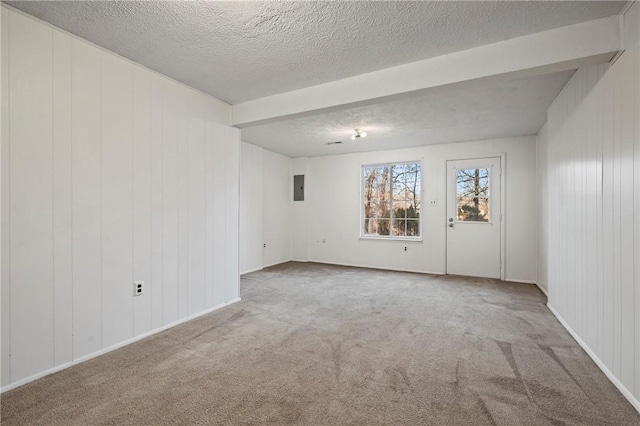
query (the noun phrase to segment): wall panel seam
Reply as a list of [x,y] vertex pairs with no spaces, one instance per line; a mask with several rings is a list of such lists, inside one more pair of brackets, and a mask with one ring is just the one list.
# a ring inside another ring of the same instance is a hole
[[13,12],[11,12],[6,20],[8,28],[7,33],[7,60],[9,64],[7,67],[7,103],[8,107],[7,120],[7,128],[8,140],[6,141],[8,158],[7,159],[8,170],[6,175],[8,180],[7,185],[7,200],[9,205],[7,209],[8,219],[7,256],[7,265],[9,268],[8,276],[9,280],[9,300],[7,304],[9,311],[7,316],[9,321],[9,334],[8,338],[9,348],[9,354],[8,367],[9,377],[10,381],[12,377],[12,355],[13,349],[11,344],[12,340],[12,317],[11,313],[12,305],[12,285],[11,254],[11,241],[12,237],[11,230],[11,224],[12,220],[10,200],[11,200],[11,146],[10,142],[11,138],[11,105],[10,101],[11,97],[11,68],[10,64],[11,52],[11,25],[12,19],[10,19]]
[[99,177],[100,205],[100,265],[99,269],[100,277],[100,347],[103,348],[104,340],[104,329],[103,288],[104,284],[103,279],[103,269],[102,265],[103,261],[103,223],[104,219],[103,204],[103,183],[102,179],[103,169],[103,157],[102,153],[103,149],[103,142],[102,138],[103,130],[103,111],[102,107],[103,103],[102,83],[103,75],[103,53],[101,51],[99,57],[100,61],[99,72],[99,106],[99,119],[100,123],[99,128],[99,168],[100,166]]
[[[130,75],[131,87],[131,112],[130,116],[131,122],[131,139],[130,143],[131,155],[131,218],[131,253],[132,257],[131,268],[131,282],[129,283],[130,287],[133,286],[136,279],[135,272],[136,253],[135,226],[135,216],[134,212],[135,198],[135,182],[136,180],[134,164],[135,158],[135,142],[136,138],[134,124],[134,95],[136,88],[134,84],[134,69],[131,65]],[[136,301],[134,298],[132,306],[132,319],[131,328],[132,336],[135,336],[136,312]]]
[[70,164],[71,186],[70,194],[71,194],[70,216],[71,224],[70,234],[71,242],[71,325],[71,360],[75,359],[74,328],[74,302],[75,298],[74,267],[75,252],[73,242],[74,240],[74,197],[73,184],[74,180],[73,153],[74,130],[73,119],[73,100],[74,52],[74,44],[72,40],[70,43],[70,62],[70,97],[71,101],[70,132]]
[[55,350],[56,346],[56,286],[55,247],[56,236],[55,217],[55,137],[54,130],[55,106],[54,102],[55,92],[54,88],[55,82],[55,52],[54,31],[50,27],[51,37],[52,89],[51,92],[51,106],[52,110],[51,119],[51,150],[52,154],[51,159],[51,182],[52,188],[51,195],[52,215],[51,220],[52,232],[51,249],[52,271],[52,285],[53,289],[52,312],[52,357],[54,367],[56,362]]

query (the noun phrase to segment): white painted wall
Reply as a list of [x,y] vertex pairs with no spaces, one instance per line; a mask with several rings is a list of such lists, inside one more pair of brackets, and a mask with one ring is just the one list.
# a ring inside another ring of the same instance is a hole
[[548,111],[548,142],[542,133],[538,139],[539,153],[547,149],[547,188],[549,201],[542,212],[548,224],[548,239],[542,249],[547,263],[549,306],[632,403],[640,411],[640,276],[640,33],[640,4],[636,3],[625,15],[626,51],[612,66],[594,65],[579,69]]
[[242,274],[261,269],[265,267],[291,260],[292,195],[292,160],[287,157],[242,141],[241,148],[241,166],[240,189],[241,196],[240,213],[240,270]]
[[291,222],[292,188],[292,164],[290,158],[267,150],[263,150],[263,179],[262,186],[263,208],[263,243],[267,245],[263,250],[263,267],[291,260]]
[[262,259],[263,253],[263,193],[262,189],[263,183],[263,148],[247,143],[242,141],[241,149],[240,194],[240,270],[241,274],[261,269],[263,265]]
[[[307,184],[309,189],[306,200],[308,219],[308,260],[313,261],[443,274],[446,270],[446,247],[445,170],[446,160],[506,153],[506,187],[503,191],[503,198],[506,203],[506,279],[529,282],[536,282],[536,212],[535,137],[512,138],[427,146],[416,148],[309,158]],[[360,164],[411,160],[423,160],[423,242],[367,240],[359,238],[360,222]],[[437,207],[429,207],[427,202],[432,199],[437,200]],[[297,247],[303,244],[298,241],[292,245]],[[403,249],[404,245],[409,247],[407,253]]]
[[[2,384],[4,390],[43,374],[64,367],[239,298],[238,251],[239,131],[228,126],[229,106],[34,19],[3,7],[2,20],[2,259]],[[133,298],[133,282],[145,281],[145,295]]]

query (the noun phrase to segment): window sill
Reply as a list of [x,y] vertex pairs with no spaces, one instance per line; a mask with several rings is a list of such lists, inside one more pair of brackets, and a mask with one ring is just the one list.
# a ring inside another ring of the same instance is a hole
[[422,243],[424,238],[420,237],[396,237],[374,236],[362,236],[362,235],[358,238],[361,240],[387,241],[390,242],[417,242]]

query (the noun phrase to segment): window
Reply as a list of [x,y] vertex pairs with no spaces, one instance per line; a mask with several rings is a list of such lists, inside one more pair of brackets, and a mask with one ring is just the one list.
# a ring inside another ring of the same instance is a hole
[[410,162],[370,165],[362,165],[362,199],[363,211],[361,228],[363,237],[378,237],[408,239],[419,239],[421,235],[421,223],[420,219],[421,201],[421,162]]
[[459,169],[456,171],[457,221],[474,222],[489,222],[489,169],[485,168],[477,168],[475,169]]

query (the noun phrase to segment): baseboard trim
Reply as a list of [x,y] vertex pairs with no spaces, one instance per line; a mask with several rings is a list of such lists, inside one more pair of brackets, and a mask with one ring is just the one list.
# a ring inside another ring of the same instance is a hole
[[382,270],[388,271],[405,272],[424,274],[437,275],[445,275],[444,273],[440,272],[423,271],[419,270],[406,269],[390,268],[377,266],[365,265],[354,264],[334,262],[313,260],[309,260],[308,263],[315,263],[331,265],[351,267]]
[[[384,270],[390,271],[405,272],[425,274],[434,275],[446,275],[446,272],[425,271],[421,270],[409,269],[392,268],[368,265],[346,263],[325,261],[313,260],[309,260],[304,262],[315,263],[342,266],[362,268]],[[508,278],[503,281],[520,283],[527,284],[538,285],[535,281],[515,279],[510,279]],[[546,296],[546,292],[541,288],[541,289]]]
[[512,282],[519,283],[536,285],[537,283],[534,281],[528,280],[516,279],[508,278],[508,277],[503,280],[507,282]]
[[590,357],[616,387],[637,411],[640,413],[640,401],[634,397],[634,396],[607,367],[561,316],[552,306],[551,304],[547,303],[548,308],[563,326],[582,348]]
[[241,276],[247,274],[254,272],[255,272],[259,271],[263,269],[263,267],[259,267],[257,268],[251,269],[247,271],[244,271],[240,273]]
[[292,261],[292,259],[288,259],[286,260],[278,261],[270,264],[264,265],[263,265],[262,269],[263,269],[274,266],[278,265]]
[[548,294],[546,290],[535,281],[528,280],[514,279],[506,278],[505,281],[519,283],[535,285],[544,295],[548,297]]
[[535,284],[542,293],[548,298],[548,293],[546,289],[537,283],[535,283]]
[[184,318],[156,329],[150,331],[117,344],[93,353],[55,367],[45,371],[17,381],[0,388],[0,394],[14,389],[39,379],[100,356],[139,341],[146,338],[200,317],[242,300],[238,297],[222,304],[220,304],[193,315]]

